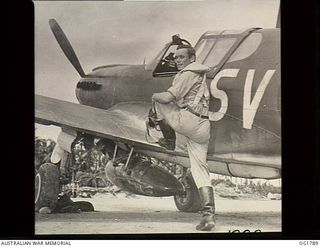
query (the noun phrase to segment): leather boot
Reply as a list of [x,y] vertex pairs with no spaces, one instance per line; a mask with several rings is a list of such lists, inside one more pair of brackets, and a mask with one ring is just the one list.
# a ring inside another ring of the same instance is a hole
[[213,188],[209,186],[204,186],[206,187],[200,187],[199,189],[201,201],[203,208],[203,213],[201,223],[196,226],[196,230],[203,231],[210,231],[215,225],[215,208],[214,197]]
[[158,126],[157,116],[155,112],[154,112],[152,108],[149,111],[147,125],[148,123],[148,126],[152,128],[156,128],[157,124]]
[[169,150],[174,150],[175,148],[176,135],[174,130],[167,124],[165,120],[159,120],[158,123],[164,137],[159,139],[158,142],[160,146],[164,147]]

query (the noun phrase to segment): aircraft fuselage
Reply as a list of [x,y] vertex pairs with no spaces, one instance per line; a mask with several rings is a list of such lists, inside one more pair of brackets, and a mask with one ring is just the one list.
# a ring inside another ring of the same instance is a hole
[[[281,165],[281,104],[280,59],[280,29],[259,29],[251,33],[233,53],[229,59],[225,62],[213,76],[207,75],[207,82],[211,95],[210,109],[211,131],[211,136],[208,154],[208,160],[211,156],[220,157],[231,161],[248,162],[255,162],[259,164],[272,164],[280,169]],[[86,77],[80,79],[76,89],[77,100],[82,104],[104,109],[123,102],[145,102],[151,104],[151,97],[153,93],[165,91],[171,86],[173,75],[165,77],[153,77],[153,70],[148,69],[143,65],[110,65],[96,68]],[[201,37],[200,40],[210,37],[210,33]],[[219,39],[230,37],[226,35]]]

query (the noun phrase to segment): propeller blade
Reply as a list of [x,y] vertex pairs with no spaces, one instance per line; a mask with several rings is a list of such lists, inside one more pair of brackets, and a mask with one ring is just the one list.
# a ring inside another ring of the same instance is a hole
[[281,28],[281,8],[279,7],[277,20],[276,24],[276,28]]
[[50,19],[49,21],[49,25],[59,45],[66,56],[70,62],[80,75],[81,77],[85,77],[85,74],[77,57],[69,41],[61,28],[55,19]]

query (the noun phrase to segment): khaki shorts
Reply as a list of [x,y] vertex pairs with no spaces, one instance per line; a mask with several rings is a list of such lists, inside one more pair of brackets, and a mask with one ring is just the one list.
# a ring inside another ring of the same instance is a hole
[[200,144],[209,144],[210,134],[210,122],[208,119],[204,119],[197,116],[185,109],[179,108],[176,104],[172,103],[166,104],[162,104],[155,101],[155,106],[157,114],[159,120],[165,119],[170,126],[178,133],[187,137],[196,142]]

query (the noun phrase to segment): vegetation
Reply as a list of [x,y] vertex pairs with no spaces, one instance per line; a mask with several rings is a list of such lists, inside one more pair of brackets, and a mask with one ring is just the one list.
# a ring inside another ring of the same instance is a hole
[[245,179],[243,183],[238,185],[234,183],[228,178],[218,179],[212,179],[212,184],[217,194],[222,197],[227,197],[236,199],[241,198],[253,198],[251,197],[260,198],[267,198],[268,193],[277,194],[281,194],[281,187],[277,187],[271,184],[270,185],[266,179],[264,182],[257,181],[259,182],[255,183],[250,179]]
[[35,150],[34,154],[35,154],[34,160],[35,162],[35,169],[37,170],[40,166],[40,165],[44,163],[49,162],[50,158],[50,156],[53,150],[56,143],[53,140],[49,139],[42,139],[38,137],[35,137]]
[[[73,169],[65,174],[68,177],[74,177],[73,181],[74,181],[77,187],[85,186],[97,188],[112,186],[112,183],[106,178],[104,170],[108,157],[106,156],[96,148],[93,148],[88,151],[82,143],[78,143],[75,147],[74,152],[74,165]],[[40,165],[50,161],[50,157],[56,144],[53,140],[49,139],[42,139],[38,137],[35,137],[35,171],[40,167]]]
[[96,188],[101,187],[105,187],[112,186],[112,184],[105,175],[105,166],[108,160],[108,155],[104,155],[98,147],[94,147],[88,150],[85,147],[84,143],[80,143],[75,146],[74,154],[75,168],[75,179],[79,186],[87,186]]

